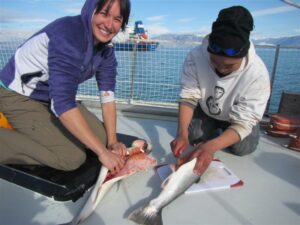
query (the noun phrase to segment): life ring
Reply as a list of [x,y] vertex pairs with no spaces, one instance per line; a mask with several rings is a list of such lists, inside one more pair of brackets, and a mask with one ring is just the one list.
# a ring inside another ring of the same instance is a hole
[[281,131],[296,132],[299,127],[300,129],[300,118],[295,116],[279,114],[278,114],[271,116],[269,127],[269,129],[276,131]]

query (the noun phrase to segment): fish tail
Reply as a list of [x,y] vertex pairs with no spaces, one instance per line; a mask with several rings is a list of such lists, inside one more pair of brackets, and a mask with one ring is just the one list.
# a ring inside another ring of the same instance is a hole
[[147,225],[163,225],[162,218],[161,210],[156,210],[155,208],[148,205],[144,207],[141,207],[133,211],[128,217],[128,219],[138,224]]

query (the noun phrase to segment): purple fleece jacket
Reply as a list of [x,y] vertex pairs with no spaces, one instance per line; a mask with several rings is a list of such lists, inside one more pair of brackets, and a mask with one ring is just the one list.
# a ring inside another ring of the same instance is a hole
[[21,45],[0,73],[0,80],[10,89],[18,93],[37,100],[51,102],[51,109],[56,116],[58,116],[72,108],[76,107],[76,95],[79,84],[95,75],[96,80],[100,91],[110,91],[114,92],[115,88],[117,63],[113,46],[106,44],[93,46],[93,38],[91,21],[96,5],[97,0],[86,0],[80,15],[72,17],[64,17],[56,20],[45,27],[31,37]]

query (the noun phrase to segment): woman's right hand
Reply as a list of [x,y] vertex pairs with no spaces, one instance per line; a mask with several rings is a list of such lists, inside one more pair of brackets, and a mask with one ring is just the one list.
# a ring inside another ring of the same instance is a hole
[[115,174],[119,172],[124,166],[125,164],[125,160],[119,155],[108,150],[104,150],[101,154],[98,155],[98,158],[101,163],[113,174]]

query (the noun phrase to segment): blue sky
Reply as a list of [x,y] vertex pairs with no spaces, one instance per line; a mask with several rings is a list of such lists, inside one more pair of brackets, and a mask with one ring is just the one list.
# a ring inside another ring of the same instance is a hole
[[[255,28],[252,34],[252,38],[258,39],[262,38],[291,36],[300,35],[300,9],[288,5],[279,0],[131,0],[132,4],[132,21],[137,20],[143,20],[146,29],[149,31],[150,36],[156,36],[160,34],[173,33],[192,33],[204,36],[210,32],[212,23],[216,18],[220,9],[234,5],[242,5],[250,10],[254,18]],[[23,36],[28,36],[55,19],[63,16],[79,14],[85,0],[0,0],[0,39],[8,35]],[[295,2],[300,3],[300,0],[292,0]]]

